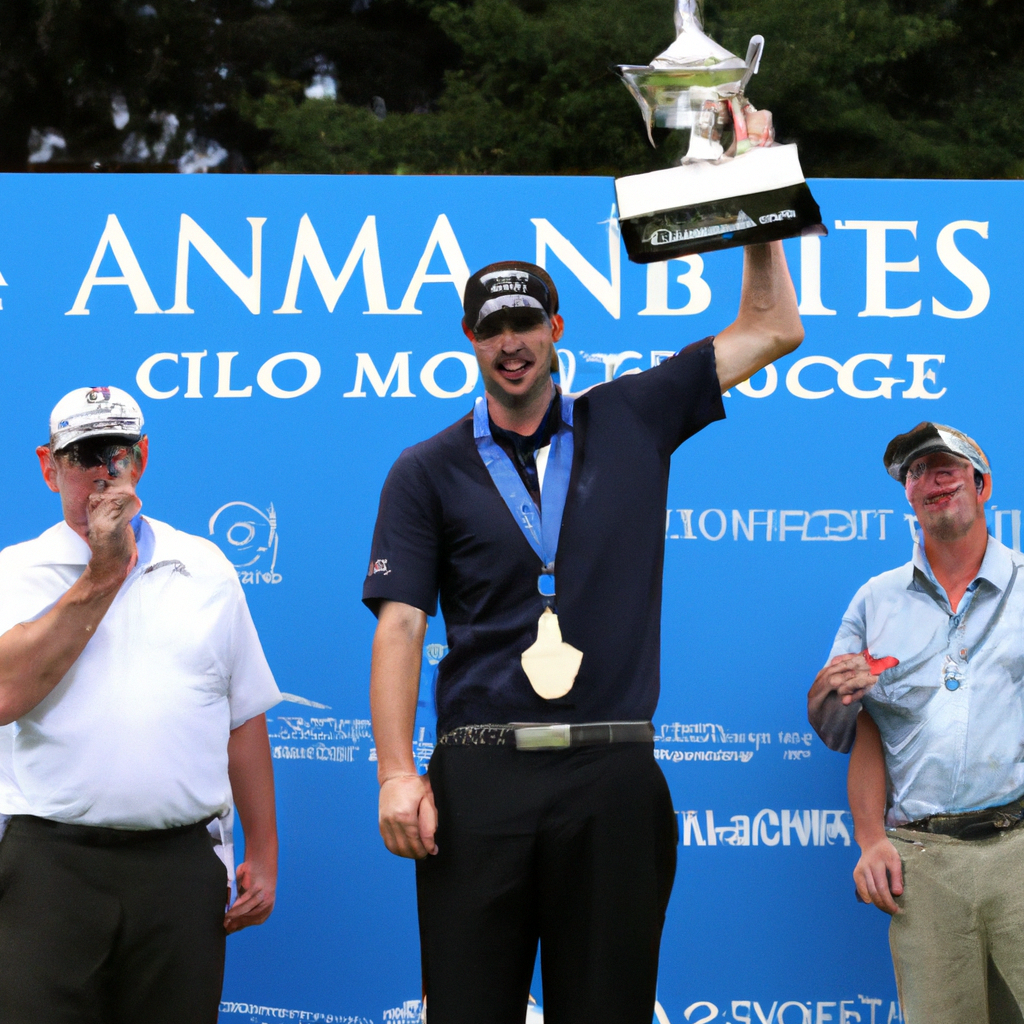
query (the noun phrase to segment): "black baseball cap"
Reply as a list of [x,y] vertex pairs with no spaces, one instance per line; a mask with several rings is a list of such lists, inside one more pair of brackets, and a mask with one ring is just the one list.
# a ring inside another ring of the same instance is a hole
[[558,311],[558,293],[553,281],[544,269],[534,264],[522,261],[504,261],[485,266],[468,279],[464,293],[464,325],[475,333],[484,319],[501,309],[536,309],[548,319]]

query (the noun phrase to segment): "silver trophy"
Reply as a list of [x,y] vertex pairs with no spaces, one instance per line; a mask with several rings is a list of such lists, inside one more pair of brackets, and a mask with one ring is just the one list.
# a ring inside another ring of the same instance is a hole
[[622,233],[630,260],[646,264],[679,256],[812,233],[825,234],[819,210],[804,179],[795,145],[752,145],[745,124],[751,109],[744,94],[748,81],[758,70],[764,46],[763,36],[754,35],[742,60],[710,39],[703,30],[697,0],[676,0],[675,24],[678,38],[647,66],[620,65],[616,69],[639,105],[653,146],[653,126],[690,131],[688,150],[679,167],[617,179],[616,188]]

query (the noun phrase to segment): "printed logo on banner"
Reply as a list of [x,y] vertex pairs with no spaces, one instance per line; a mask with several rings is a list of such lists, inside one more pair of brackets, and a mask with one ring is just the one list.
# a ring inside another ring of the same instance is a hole
[[[342,270],[336,277],[328,262],[319,233],[307,213],[297,223],[287,280],[276,280],[269,285],[284,297],[280,307],[268,311],[263,302],[263,227],[268,217],[247,217],[251,235],[251,274],[246,274],[194,218],[181,214],[176,238],[166,238],[168,252],[177,251],[173,305],[162,309],[118,216],[110,213],[68,316],[90,316],[89,302],[96,286],[122,286],[129,292],[137,314],[195,314],[189,302],[190,253],[194,250],[251,314],[303,314],[297,303],[301,278],[306,267],[327,311],[332,313],[361,259],[368,315],[415,315],[420,292],[426,283],[451,283],[460,299],[469,271],[461,245],[446,214],[438,214],[399,308],[391,308],[387,297],[375,214],[368,214],[355,237]],[[888,275],[920,272],[920,261],[892,262],[887,256],[889,237],[905,232],[913,239],[892,239],[894,245],[932,244],[945,273],[941,280],[927,281],[919,292],[948,290],[949,277],[967,287],[971,299],[965,308],[949,308],[933,293],[929,313],[934,317],[957,320],[975,318],[987,308],[992,292],[984,271],[964,256],[956,236],[965,231],[989,239],[989,221],[954,220],[941,227],[934,240],[918,239],[918,221],[874,220],[835,220],[837,231],[864,231],[866,261],[864,267],[865,299],[859,317],[918,317],[924,313],[922,299],[901,307],[889,306]],[[614,206],[606,221],[609,277],[596,267],[547,218],[529,218],[535,230],[537,259],[543,266],[549,249],[615,320],[623,314],[620,230]],[[693,315],[708,308],[712,299],[701,256],[688,256],[646,266],[646,303],[636,316]],[[800,312],[805,316],[832,316],[838,313],[823,304],[821,292],[822,239],[811,236],[800,241]],[[689,291],[689,301],[682,307],[669,306],[669,263],[688,268],[675,281]],[[120,277],[99,276],[108,249],[121,272]],[[449,273],[432,275],[428,270],[438,249]],[[353,238],[348,232],[345,239],[329,238],[333,246]],[[787,217],[789,210],[768,217]]]
[[[940,399],[946,392],[946,388],[937,388],[937,368],[945,363],[946,355],[936,353],[912,353],[905,356],[908,368],[899,370],[904,376],[870,376],[871,370],[889,370],[901,357],[892,353],[857,353],[841,363],[827,355],[805,355],[801,349],[801,356],[790,364],[784,379],[785,390],[794,397],[805,400],[825,399],[839,392],[851,398],[863,400],[878,398],[892,400],[894,385],[909,385],[896,393],[907,399]],[[587,377],[581,386],[610,381],[657,365],[676,354],[670,350],[649,350],[649,357],[636,349],[607,353],[579,350],[582,364],[598,364],[598,378]],[[739,394],[749,398],[761,399],[776,394],[779,386],[779,371],[775,364],[770,364],[753,377],[735,386]],[[573,357],[567,390],[571,387],[577,363]],[[723,397],[734,397],[731,391],[725,391]],[[558,354],[571,357],[573,353],[566,351]]]
[[[402,1006],[384,1010],[381,1017],[384,1022],[399,1022],[399,1024],[421,1024],[426,1018],[426,1000],[406,1000]],[[530,995],[525,1018],[525,1024],[543,1024],[543,1011],[532,995]]]
[[752,816],[743,814],[730,816],[728,825],[716,825],[714,810],[708,809],[701,815],[697,810],[675,811],[680,818],[680,835],[683,846],[785,846],[822,847],[840,845],[847,847],[851,845],[851,830],[844,819],[853,819],[849,811],[836,809],[773,810],[765,807]]
[[[895,353],[857,353],[841,363],[827,354],[803,355],[789,364],[784,377],[785,392],[800,400],[818,400],[841,394],[857,400],[901,398],[931,400],[941,399],[948,389],[938,386],[937,374],[947,358],[943,353],[909,353],[902,357]],[[422,391],[410,389],[419,361],[411,362],[412,351],[395,351],[390,358],[365,352],[354,353],[353,386],[343,394],[343,398],[367,398],[367,383],[378,398],[416,398],[424,392],[436,398],[458,398],[474,390],[478,379],[477,363],[465,352],[453,351],[422,355],[419,376]],[[559,349],[558,353],[562,388],[581,390],[656,366],[676,353],[670,350],[649,350],[649,356],[634,349],[617,352],[579,352],[580,362],[569,349]],[[779,369],[772,363],[750,379],[736,385],[736,392],[748,398],[763,399],[779,393]],[[435,376],[445,362],[459,363],[465,376],[453,390],[442,387]],[[896,370],[902,358],[909,366],[898,370],[905,376],[876,375],[880,371]],[[724,398],[735,398],[733,391],[725,391]],[[595,364],[595,370],[587,370],[587,364]],[[893,391],[896,385],[906,385],[900,390]],[[143,366],[147,375],[152,367]]]
[[229,1000],[222,1000],[218,1008],[220,1014],[241,1014],[246,1020],[246,1024],[269,1024],[282,1020],[290,1020],[304,1022],[308,1024],[374,1024],[372,1019],[356,1015],[318,1011],[310,1011]]
[[[275,760],[328,762],[338,764],[355,763],[362,749],[361,740],[372,740],[371,720],[331,716],[267,714],[272,756]],[[306,705],[325,710],[331,710],[328,706],[283,693],[284,700]]]
[[279,584],[283,577],[276,570],[279,538],[276,512],[272,503],[265,512],[248,502],[232,501],[223,505],[213,513],[209,521],[209,534],[235,567],[240,581],[245,585]]
[[[891,997],[886,999],[859,994],[854,997],[815,1001],[784,1000],[760,1001],[747,999],[724,1001],[722,1010],[714,1001],[702,1000],[690,1004],[681,1014],[688,1024],[707,1024],[717,1020],[724,1024],[826,1024],[904,1024],[898,1000]],[[659,1024],[673,1024],[665,1009],[657,1002],[654,1017]]]
[[423,1000],[419,999],[405,1001],[402,1006],[383,1010],[382,1015],[383,1022],[398,1022],[398,1024],[420,1024],[425,1018],[425,1005]]
[[447,653],[449,648],[445,645],[440,643],[430,643],[425,645],[424,652],[426,660],[430,666],[437,666]]
[[[720,723],[702,722],[694,723],[668,722],[658,724],[655,729],[655,759],[664,763],[703,762],[727,762],[750,763],[761,748],[772,746],[772,733],[768,731],[729,731]],[[810,758],[813,733],[808,730],[794,731],[780,731],[775,733],[782,760],[802,760]]]
[[[703,509],[667,508],[665,540],[696,540],[752,543],[797,541],[805,542],[887,541],[892,525],[888,517],[898,515],[893,508],[847,509],[834,508],[813,510],[756,508],[738,509],[707,508]],[[988,529],[997,541],[1020,553],[1022,536],[1022,509],[1001,508],[993,504],[986,507]],[[902,518],[908,528],[911,541],[917,543],[917,518],[912,513],[904,512]]]
[[698,540],[746,543],[799,541],[806,542],[886,541],[889,516],[896,514],[893,508],[871,509],[853,509],[831,508],[814,510],[757,508],[737,509],[708,508],[703,510],[670,508],[666,510],[666,540]]
[[[328,762],[346,764],[362,761],[377,763],[376,747],[372,745],[372,729],[370,719],[323,716],[311,713],[268,716],[268,723],[274,723],[271,727],[272,756],[279,760]],[[434,750],[435,731],[430,693],[436,680],[436,667],[448,652],[447,645],[431,641],[423,646],[423,669],[413,745],[414,759],[418,770],[424,770]],[[332,710],[330,706],[301,696],[283,693],[282,700],[322,711]],[[368,752],[364,757],[362,743],[365,739],[370,741]]]

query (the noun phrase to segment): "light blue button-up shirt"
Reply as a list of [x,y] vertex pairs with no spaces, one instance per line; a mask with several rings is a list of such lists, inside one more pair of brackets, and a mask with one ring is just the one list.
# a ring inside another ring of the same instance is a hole
[[1024,559],[990,537],[980,570],[953,615],[946,594],[937,582],[920,543],[916,544],[911,562],[871,579],[858,591],[845,614],[829,657],[868,649],[874,657],[894,656],[900,665],[884,671],[862,701],[881,732],[889,781],[887,825],[892,827],[937,813],[955,813],[1004,804],[1024,794],[1024,571]]

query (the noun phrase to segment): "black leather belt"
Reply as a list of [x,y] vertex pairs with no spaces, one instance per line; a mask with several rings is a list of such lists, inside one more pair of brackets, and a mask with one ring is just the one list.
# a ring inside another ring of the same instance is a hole
[[124,846],[171,838],[193,831],[203,830],[216,816],[211,816],[199,822],[163,829],[120,829],[98,826],[63,823],[31,815],[12,815],[8,827],[39,836],[92,846]]
[[636,743],[654,743],[654,726],[649,722],[604,722],[575,724],[513,723],[506,725],[489,724],[461,726],[442,735],[438,740],[438,745],[479,746],[513,746],[521,750],[547,750],[625,742]]
[[1005,805],[957,814],[935,815],[913,821],[901,826],[906,829],[944,835],[963,840],[985,839],[1007,831],[1021,824],[1024,819],[1024,796]]

